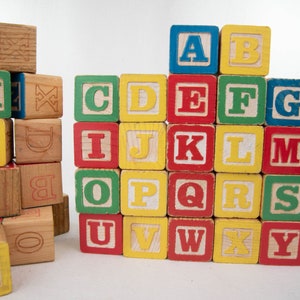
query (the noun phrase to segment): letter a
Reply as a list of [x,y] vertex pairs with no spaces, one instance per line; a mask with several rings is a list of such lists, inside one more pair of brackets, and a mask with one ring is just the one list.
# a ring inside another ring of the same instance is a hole
[[198,35],[190,35],[187,39],[184,49],[184,50],[179,60],[183,62],[208,62],[208,58],[206,57],[205,56],[202,44],[201,37]]

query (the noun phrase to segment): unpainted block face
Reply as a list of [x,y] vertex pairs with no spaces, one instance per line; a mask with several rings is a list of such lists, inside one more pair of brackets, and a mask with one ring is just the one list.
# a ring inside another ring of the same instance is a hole
[[63,234],[69,231],[70,226],[69,207],[69,197],[67,194],[63,194],[63,202],[61,203],[56,204],[52,205],[53,216],[54,224],[54,234],[55,236]]

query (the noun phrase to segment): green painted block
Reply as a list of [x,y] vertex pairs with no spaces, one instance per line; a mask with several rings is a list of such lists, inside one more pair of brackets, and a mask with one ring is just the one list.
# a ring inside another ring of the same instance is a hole
[[84,121],[115,122],[119,121],[119,80],[118,76],[110,75],[106,76],[94,75],[80,75],[75,77],[75,116],[75,121]]
[[265,175],[264,180],[262,197],[262,201],[261,216],[263,220],[280,221],[300,221],[300,176],[290,175]]
[[217,123],[222,124],[233,124],[256,125],[263,124],[265,120],[266,92],[266,81],[264,77],[256,76],[241,76],[221,75],[218,79],[218,96],[217,119]]
[[0,118],[10,118],[11,116],[11,85],[10,72],[6,71],[0,71]]
[[77,169],[75,176],[76,196],[75,194],[76,206],[77,213],[104,214],[118,214],[120,206],[119,195],[119,170],[91,169]]

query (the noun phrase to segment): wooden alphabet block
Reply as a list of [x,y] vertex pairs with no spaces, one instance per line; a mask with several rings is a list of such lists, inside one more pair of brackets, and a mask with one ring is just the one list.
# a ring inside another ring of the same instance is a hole
[[63,116],[63,111],[62,78],[58,76],[23,73],[17,73],[12,76],[12,115],[14,118],[25,119],[36,119],[59,118]]
[[263,126],[248,126],[226,125],[216,125],[216,136],[215,163],[214,168],[216,172],[241,173],[258,173],[261,171],[263,146]]
[[120,214],[111,215],[91,214],[79,214],[80,238],[80,248],[82,252],[87,253],[104,254],[108,254],[121,255],[123,251],[123,241],[122,230],[123,226],[122,221],[122,215]]
[[119,165],[121,169],[126,169],[161,170],[165,168],[165,159],[166,155],[165,151],[166,147],[166,127],[164,123],[121,123],[119,129],[119,144],[123,146],[119,150]]
[[217,118],[217,122],[222,124],[251,125],[259,125],[265,122],[266,91],[266,81],[264,77],[254,76],[238,76],[222,75],[218,77],[218,99]]
[[13,123],[11,119],[0,119],[0,167],[5,165],[7,164],[12,160],[13,156]]
[[262,222],[261,237],[259,264],[272,265],[300,266],[300,222],[278,222],[266,221]]
[[299,148],[300,142],[300,128],[298,127],[265,126],[264,143],[264,154],[262,168],[263,173],[268,174],[285,174],[300,175],[300,152]]
[[211,75],[188,75],[185,74],[181,75],[170,75],[168,79],[167,121],[171,123],[188,123],[195,124],[200,123],[211,124],[215,122],[216,100],[216,90],[217,80],[215,76]]
[[220,40],[221,38],[220,63],[220,73],[224,74],[243,75],[252,75],[265,76],[269,73],[270,50],[270,41],[271,31],[269,27],[265,26],[232,25],[225,25],[221,30]]
[[60,235],[68,232],[70,227],[69,208],[69,197],[67,194],[63,194],[63,202],[61,203],[56,204],[52,205],[53,218],[54,222],[54,236]]
[[191,125],[185,124],[172,124],[168,125],[167,136],[167,169],[170,171],[189,171],[210,172],[213,168],[214,149],[215,129],[213,125],[201,125],[195,124]]
[[43,164],[29,164],[19,165],[21,177],[22,208],[26,208],[42,206],[46,206],[63,202],[62,182],[61,163],[45,163]]
[[87,122],[78,122],[74,124],[74,161],[76,166],[84,168],[106,168],[110,169],[117,168],[118,166],[119,138],[119,129],[117,123]]
[[262,182],[262,178],[260,174],[244,174],[222,173],[217,173],[216,178],[216,185],[214,209],[214,217],[239,218],[247,218],[251,219],[258,218],[260,211],[261,198]]
[[214,74],[218,72],[218,56],[219,34],[219,29],[215,26],[200,26],[178,25],[173,25],[170,30],[170,64],[169,62],[170,73],[179,74]]
[[202,217],[211,217],[213,213],[214,194],[215,186],[215,177],[213,173],[169,172],[168,189],[168,215],[180,217],[193,217],[197,218]]
[[261,223],[255,219],[227,219],[217,218],[215,221],[214,250],[213,257],[213,262],[228,263],[256,264],[258,262],[260,242],[261,232]]
[[0,74],[0,118],[10,118],[11,116],[11,84],[10,73],[7,71],[2,71],[1,69]]
[[120,78],[120,120],[123,122],[164,122],[166,119],[166,76],[158,74],[143,74],[139,75],[131,74],[122,74]]
[[119,78],[116,76],[110,75],[112,76],[85,75],[75,76],[75,102],[74,106],[75,110],[75,121],[104,122],[117,122],[119,119]]
[[30,163],[37,163],[60,162],[62,159],[62,125],[60,119],[37,119],[27,120],[15,119],[15,140],[16,162],[17,164]]
[[167,252],[168,244],[167,240],[168,234],[168,221],[167,217],[147,217],[125,216],[123,219],[123,255],[126,257],[142,258],[163,259],[167,258]]
[[202,261],[200,262],[209,261],[212,259],[213,244],[214,228],[214,221],[211,219],[199,219],[169,218],[168,241],[168,258],[171,260],[196,261]]
[[3,223],[10,251],[10,260],[12,266],[19,265],[52,261],[55,259],[53,219],[52,208],[51,206],[44,206],[46,207],[41,207],[22,210],[21,215],[16,217],[4,218]]
[[0,23],[0,69],[5,70],[12,72],[23,72],[36,73],[36,27],[32,26],[15,24]]
[[81,213],[92,214],[117,214],[119,211],[120,202],[119,197],[119,192],[120,188],[119,181],[119,170],[90,169],[77,169],[75,176],[76,196],[75,194],[77,212]]
[[167,173],[164,171],[149,171],[123,170],[121,174],[121,184],[120,188],[121,198],[121,211],[123,215],[140,216],[145,216],[162,217],[166,216],[167,206]]

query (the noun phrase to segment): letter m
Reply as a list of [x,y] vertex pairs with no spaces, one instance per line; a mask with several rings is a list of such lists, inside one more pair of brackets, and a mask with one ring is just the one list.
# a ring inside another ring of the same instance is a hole
[[279,138],[273,138],[273,144],[272,146],[273,150],[272,163],[276,164],[279,163],[285,163],[298,164],[300,161],[298,156],[298,152],[300,153],[298,150],[300,141],[300,138],[281,138],[277,137]]

